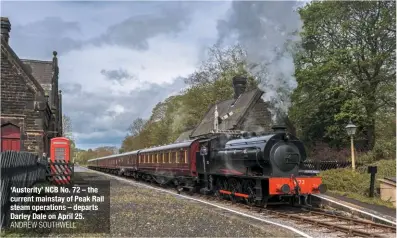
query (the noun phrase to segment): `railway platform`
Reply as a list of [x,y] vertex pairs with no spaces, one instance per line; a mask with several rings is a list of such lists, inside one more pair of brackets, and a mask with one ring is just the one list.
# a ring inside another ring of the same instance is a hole
[[313,202],[320,203],[321,205],[331,207],[343,211],[348,212],[354,215],[370,220],[386,224],[392,224],[396,225],[396,209],[390,208],[383,206],[365,203],[360,201],[343,196],[327,192],[326,194],[316,195],[313,196]]
[[210,206],[169,194],[135,185],[132,180],[125,179],[119,180],[82,167],[76,166],[75,171],[76,180],[89,182],[91,180],[110,180],[110,234],[104,234],[105,237],[189,237],[197,236],[206,237],[296,237],[296,233],[281,227],[247,218],[230,212],[216,209]]

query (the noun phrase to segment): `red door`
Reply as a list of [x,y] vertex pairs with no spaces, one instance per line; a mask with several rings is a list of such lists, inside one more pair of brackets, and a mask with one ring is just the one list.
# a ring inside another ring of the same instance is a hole
[[14,151],[20,151],[20,128],[12,124],[7,124],[1,127],[1,151],[13,150]]

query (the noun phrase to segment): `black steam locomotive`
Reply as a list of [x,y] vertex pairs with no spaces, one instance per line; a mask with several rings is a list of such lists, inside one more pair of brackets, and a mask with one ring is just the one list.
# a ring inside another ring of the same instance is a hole
[[308,195],[325,192],[326,188],[320,177],[306,176],[299,176],[299,166],[306,158],[306,153],[302,142],[294,136],[286,132],[284,127],[275,127],[272,133],[262,133],[258,135],[254,133],[215,133],[205,138],[129,152],[95,159],[89,161],[89,167],[94,169],[121,174],[162,184],[169,183],[175,185],[178,190],[186,189],[192,192],[197,191],[234,200],[243,200],[249,204],[265,205],[269,203],[279,202],[306,203]]

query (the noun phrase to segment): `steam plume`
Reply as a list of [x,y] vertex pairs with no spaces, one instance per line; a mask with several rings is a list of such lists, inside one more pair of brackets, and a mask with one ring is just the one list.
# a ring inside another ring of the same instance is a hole
[[241,2],[233,2],[228,17],[224,20],[220,20],[217,25],[219,37],[218,44],[240,43],[247,52],[247,60],[250,66],[249,70],[258,80],[260,89],[265,92],[263,98],[273,106],[271,110],[273,122],[278,124],[277,120],[287,114],[290,103],[290,94],[297,85],[294,75],[295,68],[291,52],[289,47],[293,43],[298,43],[300,39],[297,34],[301,28],[301,22],[298,14],[295,10],[300,3],[291,1],[282,1],[248,2],[243,1]]

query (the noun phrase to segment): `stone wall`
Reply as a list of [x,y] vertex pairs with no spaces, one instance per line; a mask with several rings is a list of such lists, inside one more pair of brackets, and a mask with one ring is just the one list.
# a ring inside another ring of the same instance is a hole
[[271,113],[269,112],[267,103],[265,102],[260,98],[258,98],[254,104],[248,109],[248,112],[244,118],[243,122],[241,124],[238,129],[246,131],[253,131],[258,132],[265,131],[269,132],[273,130],[271,128],[273,124],[271,116]]
[[21,150],[38,153],[39,154],[49,147],[48,145],[44,145],[44,140],[43,138],[47,129],[44,125],[47,123],[46,110],[35,110],[35,101],[37,102],[43,92],[37,82],[32,82],[32,76],[26,73],[21,62],[15,56],[14,52],[9,52],[9,46],[3,45],[2,41],[1,52],[1,124],[11,123],[20,127],[22,144]]

